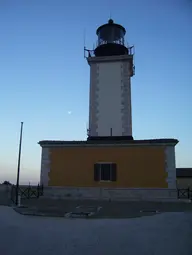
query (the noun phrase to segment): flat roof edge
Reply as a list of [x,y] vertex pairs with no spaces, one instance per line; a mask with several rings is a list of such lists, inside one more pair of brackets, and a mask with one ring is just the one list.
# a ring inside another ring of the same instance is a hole
[[95,141],[86,141],[88,140],[80,141],[71,141],[51,140],[42,140],[37,143],[42,147],[53,147],[53,146],[57,147],[80,146],[97,146],[97,145],[101,146],[120,145],[124,146],[139,145],[170,145],[175,146],[179,141],[176,139],[170,138],[167,138],[163,139],[157,139],[137,140],[122,140],[124,141],[119,140],[115,140],[107,141],[103,140]]

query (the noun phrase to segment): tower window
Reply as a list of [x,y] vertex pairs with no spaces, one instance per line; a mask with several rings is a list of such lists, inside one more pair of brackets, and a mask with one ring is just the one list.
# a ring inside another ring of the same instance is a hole
[[115,163],[96,163],[94,166],[94,180],[97,181],[115,181],[117,180],[117,176],[116,172],[117,166]]

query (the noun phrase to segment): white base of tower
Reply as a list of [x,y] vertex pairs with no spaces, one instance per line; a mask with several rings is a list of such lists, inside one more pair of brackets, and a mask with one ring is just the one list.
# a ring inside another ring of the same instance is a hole
[[102,136],[132,136],[132,128],[131,105],[131,85],[130,78],[132,75],[132,55],[122,55],[124,56],[91,57],[87,58],[88,62],[90,66],[90,98],[89,121],[89,136],[93,137]]

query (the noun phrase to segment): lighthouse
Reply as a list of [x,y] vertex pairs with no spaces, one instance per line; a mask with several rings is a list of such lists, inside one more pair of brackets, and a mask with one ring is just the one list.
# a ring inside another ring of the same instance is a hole
[[131,78],[134,74],[134,49],[125,44],[125,37],[126,31],[124,27],[115,23],[111,18],[108,23],[101,26],[96,30],[97,38],[97,42],[96,47],[92,50],[84,49],[86,58],[90,68],[90,89],[88,138],[84,141],[46,140],[38,142],[42,148],[41,167],[41,177],[40,182],[47,188],[43,191],[46,197],[63,198],[69,197],[79,199],[79,198],[114,201],[117,200],[150,200],[165,201],[177,199],[175,153],[175,147],[179,140],[173,138],[151,139],[143,139],[141,140],[133,139],[132,128],[131,97]]
[[126,29],[121,25],[117,24],[111,19],[105,24],[100,26],[96,31],[97,41],[95,49],[91,50],[84,49],[88,53],[86,57],[90,68],[90,88],[89,111],[89,117],[88,140],[133,140],[132,131],[132,118],[131,95],[131,78],[134,74],[134,65],[133,61],[134,55],[133,47],[126,46],[125,39]]

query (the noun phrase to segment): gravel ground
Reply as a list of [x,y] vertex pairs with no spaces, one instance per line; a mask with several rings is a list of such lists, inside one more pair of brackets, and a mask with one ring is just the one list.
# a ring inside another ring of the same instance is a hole
[[77,219],[51,218],[24,216],[17,213],[10,207],[0,206],[0,254],[7,255],[50,255],[63,254],[70,255],[74,254],[83,255],[103,255],[108,254],[113,255],[122,254],[165,255],[192,255],[192,214],[188,212],[184,213],[175,212],[173,213],[164,213],[150,217],[146,217],[131,219],[97,219],[93,220]]
[[[67,213],[76,211],[75,207],[82,206],[85,208],[91,206],[97,208],[101,208],[97,213],[91,216],[91,218],[130,218],[143,216],[148,215],[154,215],[154,212],[157,211],[161,213],[164,212],[183,212],[192,211],[192,203],[176,202],[156,202],[138,201],[120,202],[114,201],[110,202],[106,201],[82,200],[70,200],[42,199],[37,200],[24,200],[22,204],[26,206],[26,208],[19,208],[18,212],[22,213],[38,214],[42,215],[51,216],[59,216],[63,217]],[[144,211],[142,213],[139,211]]]

